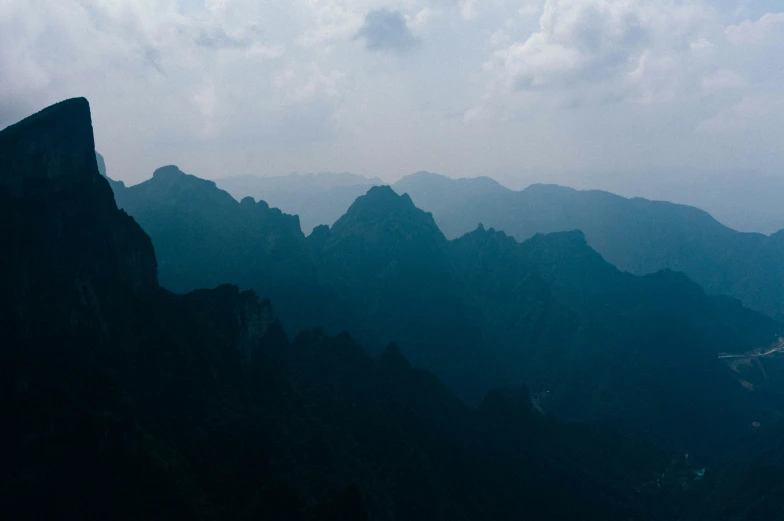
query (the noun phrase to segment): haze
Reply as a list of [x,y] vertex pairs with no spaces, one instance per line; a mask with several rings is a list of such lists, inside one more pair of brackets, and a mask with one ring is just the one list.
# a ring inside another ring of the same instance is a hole
[[452,177],[490,175],[514,188],[541,181],[613,189],[629,195],[645,195],[651,179],[699,179],[716,172],[745,172],[778,177],[784,153],[784,10],[777,0],[704,2],[571,0],[523,1],[492,0],[368,1],[124,0],[0,0],[0,129],[52,102],[82,94],[91,100],[98,149],[106,158],[112,177],[132,184],[143,180],[161,165],[175,163],[188,172],[211,179],[237,174],[279,175],[291,172],[348,171],[392,181],[417,170],[436,171]]

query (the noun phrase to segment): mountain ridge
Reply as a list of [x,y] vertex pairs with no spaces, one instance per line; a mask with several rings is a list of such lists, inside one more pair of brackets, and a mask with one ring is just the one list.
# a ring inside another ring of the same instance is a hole
[[[719,352],[750,349],[775,342],[781,324],[743,308],[737,301],[708,296],[686,277],[670,270],[641,278],[617,269],[592,247],[588,235],[578,230],[535,235],[523,243],[497,229],[474,226],[472,233],[450,241],[445,238],[432,215],[416,207],[415,199],[386,187],[372,187],[331,227],[319,227],[308,237],[291,232],[277,238],[293,247],[281,249],[280,263],[309,277],[295,281],[273,300],[290,335],[317,325],[330,335],[346,330],[370,353],[377,356],[393,341],[415,367],[431,370],[452,390],[470,403],[478,404],[491,388],[529,383],[536,393],[551,391],[539,406],[563,419],[590,422],[622,419],[630,428],[668,439],[684,449],[713,455],[756,420],[768,421],[777,411],[775,383],[758,381],[760,391],[749,395],[717,356]],[[200,264],[190,255],[176,254],[169,261],[183,273],[204,263],[228,266],[238,258],[226,244],[226,230],[232,230],[232,243],[238,245],[261,241],[274,230],[256,226],[234,204],[226,206],[232,218],[224,219],[224,209],[206,204],[198,206],[214,224],[200,228],[197,220],[176,218],[165,236],[148,227],[154,242],[170,247],[190,232],[196,239],[187,251],[212,251]],[[261,284],[270,274],[244,260],[247,277],[239,281],[228,268],[219,270],[233,283],[272,296]],[[160,212],[171,206],[176,217],[192,204],[163,197],[156,204]],[[713,398],[692,382],[692,373],[701,375],[703,384],[714,389]],[[184,285],[191,288],[208,285],[209,279],[196,276]],[[308,296],[286,306],[286,293],[302,295],[305,287]],[[302,261],[286,262],[286,252],[302,251]],[[725,407],[723,431],[718,430],[718,409]],[[694,403],[681,403],[680,395],[694,394]],[[630,375],[648,374],[644,386]],[[152,218],[143,213],[137,216],[143,224]],[[674,427],[680,422],[688,422],[688,430]]]
[[[23,194],[0,183],[0,222],[5,239],[0,264],[0,318],[6,342],[0,352],[0,404],[6,423],[0,434],[0,456],[5,464],[0,480],[0,504],[12,519],[80,518],[85,519],[284,519],[300,521],[461,520],[540,518],[613,521],[663,519],[691,496],[678,490],[692,470],[682,462],[673,465],[669,452],[615,433],[563,425],[532,412],[524,389],[495,393],[478,413],[465,406],[430,374],[413,368],[390,346],[379,359],[370,358],[348,333],[332,337],[311,329],[289,340],[270,311],[270,303],[231,284],[175,296],[151,279],[140,285],[129,276],[140,262],[151,277],[157,264],[151,242],[139,225],[114,205],[107,181],[98,175],[97,158],[81,152],[94,163],[84,175],[93,191],[81,190],[76,197],[45,172],[37,172],[36,189]],[[29,307],[38,327],[19,327],[26,319],[19,305]],[[635,466],[624,468],[618,447],[634,457]],[[677,477],[646,485],[665,468]],[[32,162],[39,165],[47,151],[39,148]]]

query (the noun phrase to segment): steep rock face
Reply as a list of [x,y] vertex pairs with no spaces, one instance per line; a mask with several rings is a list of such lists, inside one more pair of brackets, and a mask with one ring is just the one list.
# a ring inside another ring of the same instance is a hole
[[98,173],[95,155],[91,119],[88,102],[83,98],[62,101],[3,130],[0,145],[0,161],[4,169],[0,182],[5,190],[15,195],[29,194],[37,188],[45,190],[66,190],[69,186],[81,184],[94,184]]
[[133,219],[116,207],[110,187],[97,169],[89,106],[84,98],[63,101],[0,132],[0,224],[8,253],[0,262],[2,288],[11,298],[2,304],[24,330],[31,331],[46,310],[58,309],[58,327],[106,327],[107,308],[116,304],[105,299],[106,288],[119,283],[134,291],[157,288],[157,268],[152,243]]

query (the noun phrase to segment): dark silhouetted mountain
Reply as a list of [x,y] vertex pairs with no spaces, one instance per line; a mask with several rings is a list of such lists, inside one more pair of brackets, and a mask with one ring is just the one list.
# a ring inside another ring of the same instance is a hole
[[[4,236],[0,275],[0,319],[4,340],[0,355],[0,403],[5,427],[0,431],[0,507],[7,519],[141,519],[410,520],[457,519],[665,520],[710,492],[688,482],[689,465],[650,444],[603,428],[563,425],[534,411],[525,388],[493,392],[477,410],[466,407],[430,374],[413,368],[393,345],[373,360],[346,333],[332,338],[312,329],[289,341],[271,313],[269,303],[229,285],[177,296],[157,286],[153,245],[138,225],[115,205],[108,182],[98,173],[87,100],[65,101],[0,132],[0,222]],[[382,189],[364,199],[380,198],[415,220],[423,219]],[[156,183],[178,180],[183,174],[171,169],[157,172]],[[370,228],[360,227],[346,236],[362,236]],[[378,222],[381,235],[389,234],[389,225]],[[187,180],[196,192],[200,182]]]
[[[146,290],[157,287],[156,264],[152,243],[127,214],[117,211],[108,183],[98,174],[89,111],[85,99],[75,99],[56,105],[2,131],[0,154],[2,199],[0,206],[0,224],[6,253],[0,261],[0,271],[3,275],[4,313],[23,331],[77,327],[83,324],[104,329],[103,316],[116,302],[105,300],[108,288],[120,280],[133,290]],[[44,310],[51,314],[58,309],[57,319],[62,323],[54,324]],[[53,257],[59,260],[54,266],[49,266]],[[59,286],[60,281],[67,281],[67,287]],[[89,248],[88,255],[79,253]]]
[[247,175],[229,177],[216,180],[217,186],[226,191],[238,200],[251,196],[258,200],[263,200],[274,207],[280,208],[285,212],[298,215],[304,233],[309,235],[316,226],[323,224],[331,225],[338,219],[358,196],[363,195],[371,186],[382,184],[378,178],[367,178],[359,175],[347,173],[322,173],[320,174],[293,174],[282,176],[266,177]]
[[692,207],[638,198],[628,199],[601,191],[580,191],[553,185],[533,185],[521,191],[512,191],[483,178],[454,180],[433,174],[419,173],[405,178],[395,185],[396,191],[408,193],[418,206],[433,213],[437,223],[447,237],[454,238],[470,231],[480,223],[502,230],[522,241],[536,234],[579,229],[584,232],[590,246],[618,268],[639,275],[649,274],[666,268],[684,272],[711,294],[726,294],[740,299],[749,307],[778,318],[784,317],[784,233],[780,232],[769,237],[759,234],[737,232],[722,225],[705,212]]

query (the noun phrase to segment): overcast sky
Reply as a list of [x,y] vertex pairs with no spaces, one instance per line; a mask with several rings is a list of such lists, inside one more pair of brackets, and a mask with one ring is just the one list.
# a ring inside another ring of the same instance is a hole
[[511,185],[585,175],[597,180],[607,173],[642,177],[658,171],[686,175],[737,168],[784,176],[784,0],[419,0],[0,0],[0,128],[65,97],[86,96],[91,103],[98,150],[105,155],[110,176],[132,183],[148,178],[156,167],[172,163],[206,179],[244,173],[276,175],[292,172],[349,171],[391,180],[420,169],[454,176],[492,175]]

